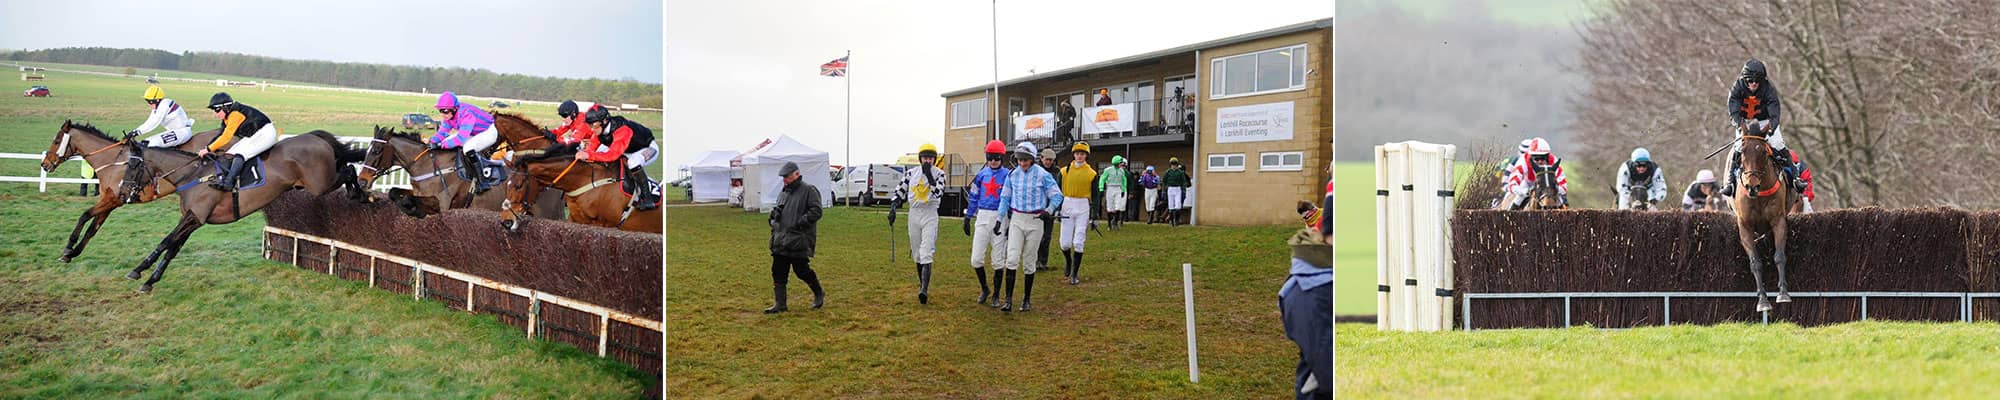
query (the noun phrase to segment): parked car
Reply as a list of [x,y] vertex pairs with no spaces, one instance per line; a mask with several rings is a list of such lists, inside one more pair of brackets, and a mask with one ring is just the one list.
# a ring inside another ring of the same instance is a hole
[[834,182],[834,198],[843,200],[848,204],[857,204],[865,206],[881,203],[885,204],[891,200],[902,175],[901,169],[891,164],[870,164],[846,168]]
[[504,102],[498,101],[493,101],[490,105],[491,107],[496,109],[509,108],[510,106],[509,104]]
[[49,87],[37,85],[38,86],[33,86],[26,90],[23,95],[25,97],[49,97],[51,93]]
[[405,129],[416,129],[420,128],[429,129],[434,129],[438,127],[438,122],[426,114],[418,113],[409,113],[402,117],[402,124]]

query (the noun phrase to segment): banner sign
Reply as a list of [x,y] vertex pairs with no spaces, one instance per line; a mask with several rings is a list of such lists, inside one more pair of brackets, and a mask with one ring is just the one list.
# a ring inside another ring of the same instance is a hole
[[1124,103],[1105,106],[1101,106],[1084,108],[1078,117],[1082,133],[1093,134],[1134,131],[1138,116],[1135,112],[1136,108],[1133,103]]
[[1015,141],[1039,139],[1047,139],[1052,137],[1056,122],[1054,113],[1041,113],[1014,117]]
[[1290,101],[1223,108],[1218,109],[1216,117],[1216,143],[1232,143],[1266,141],[1285,141],[1293,139],[1294,135],[1293,129],[1294,103]]

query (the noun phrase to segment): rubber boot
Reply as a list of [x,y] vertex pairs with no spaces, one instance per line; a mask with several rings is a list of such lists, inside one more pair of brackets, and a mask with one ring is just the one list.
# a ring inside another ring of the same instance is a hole
[[1008,270],[1006,276],[1006,299],[1000,307],[1000,311],[1005,312],[1011,312],[1013,301],[1013,291],[1015,284],[1018,270]]
[[1027,273],[1025,276],[1025,281],[1022,301],[1019,310],[1023,312],[1031,311],[1032,290],[1035,282],[1035,273]]
[[1717,193],[1724,198],[1732,198],[1735,191],[1739,184],[1738,179],[1741,167],[1741,154],[1740,150],[1733,150],[1730,155],[1730,162],[1728,171],[1727,184],[1722,187]]
[[928,304],[928,289],[930,264],[919,264],[918,268],[918,272],[920,283],[920,290],[918,294],[918,297],[920,304]]
[[990,292],[988,288],[986,274],[978,268],[974,268],[973,271],[978,279],[981,287],[981,293],[978,299],[977,303],[983,305],[987,303]]
[[1080,271],[1084,256],[1084,252],[1078,251],[1075,255],[1075,265],[1074,269],[1069,276],[1070,277],[1069,282],[1072,286],[1079,284]]
[[992,272],[993,293],[987,305],[993,308],[997,308],[1001,306],[1001,298],[1000,294],[1002,285],[1002,278],[1005,270],[996,268]]
[[764,314],[773,314],[787,311],[786,302],[787,298],[786,293],[786,285],[780,284],[774,286],[774,306],[764,310]]
[[810,288],[814,294],[814,300],[812,306],[813,309],[821,309],[825,302],[825,294],[822,288],[817,281],[812,282],[808,282]]

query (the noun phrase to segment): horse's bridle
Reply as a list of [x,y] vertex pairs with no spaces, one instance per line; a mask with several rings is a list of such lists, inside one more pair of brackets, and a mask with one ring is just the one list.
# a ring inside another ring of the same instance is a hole
[[[1775,179],[1762,179],[1767,177],[1768,171],[1754,170],[1743,168],[1741,174],[1746,177],[1758,177],[1767,187],[1761,188],[1750,185],[1748,180],[1744,179],[1742,185],[1746,196],[1753,198],[1775,195],[1782,184]],[[1745,135],[1741,138],[1746,141],[1753,140],[1765,142],[1766,157],[1771,157],[1768,139],[1764,136],[1752,135]]]

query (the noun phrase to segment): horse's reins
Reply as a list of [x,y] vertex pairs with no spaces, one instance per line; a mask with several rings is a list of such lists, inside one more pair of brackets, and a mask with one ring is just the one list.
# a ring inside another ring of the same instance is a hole
[[[1783,186],[1781,182],[1771,182],[1768,188],[1764,188],[1760,189],[1750,185],[1746,182],[1743,187],[1751,191],[1749,194],[1751,198],[1772,196],[1778,193],[1779,189]],[[1771,150],[1768,145],[1768,140],[1763,136],[1749,135],[1745,135],[1740,138],[1742,140],[1754,140],[1766,142],[1766,157],[1770,156]],[[1767,171],[1752,170],[1745,168],[1743,174],[1751,176],[1757,176],[1761,177],[1766,175]]]

